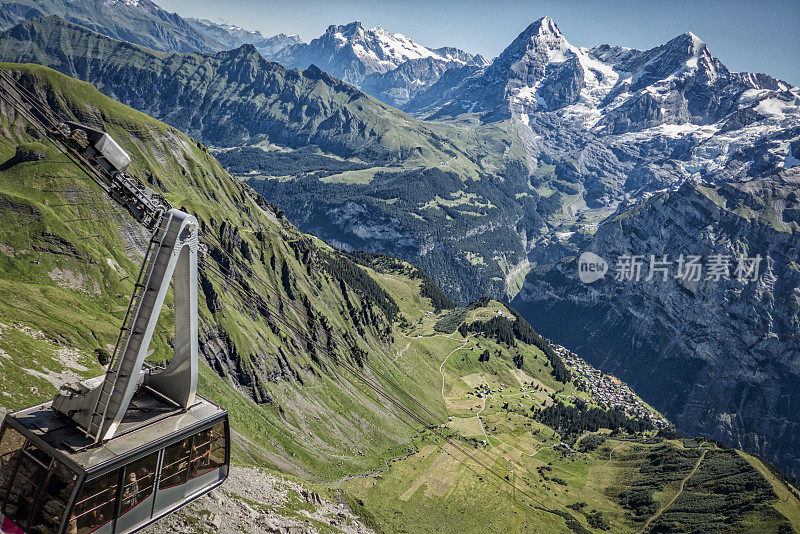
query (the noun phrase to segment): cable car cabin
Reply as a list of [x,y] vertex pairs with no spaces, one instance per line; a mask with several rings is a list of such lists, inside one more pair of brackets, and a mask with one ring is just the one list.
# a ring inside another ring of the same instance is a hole
[[185,411],[165,402],[146,388],[139,388],[114,438],[98,445],[70,420],[52,409],[50,402],[7,415],[0,432],[0,517],[3,533],[123,534],[136,531],[220,485],[227,478],[230,452],[227,412],[197,395],[194,404]]
[[111,173],[124,171],[131,164],[131,158],[109,134],[104,131],[75,122],[67,121],[65,124],[70,128],[72,140],[82,147],[91,156],[102,165],[105,170]]
[[[134,532],[221,484],[228,476],[230,442],[227,412],[197,395],[198,361],[197,262],[198,241],[196,217],[172,208],[162,217],[148,247],[111,361],[105,375],[63,387],[52,401],[7,415],[0,431],[0,528],[5,533],[124,534]],[[174,280],[175,346],[172,359],[163,369],[145,366],[146,355],[170,284]]]

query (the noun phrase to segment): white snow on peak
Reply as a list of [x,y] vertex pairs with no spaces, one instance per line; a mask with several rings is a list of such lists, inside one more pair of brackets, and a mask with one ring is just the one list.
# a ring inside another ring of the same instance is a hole
[[230,31],[241,32],[247,33],[253,35],[254,35],[260,32],[258,32],[253,30],[247,30],[239,26],[230,24],[229,24],[222,25],[222,29],[223,28]]
[[428,58],[465,63],[462,59],[450,54],[440,54],[414,41],[401,33],[392,33],[381,27],[366,29],[356,22],[347,26],[352,26],[353,30],[346,35],[341,30],[334,33],[335,45],[338,50],[350,44],[357,57],[370,63],[377,64],[384,71],[392,70],[406,61],[414,59]]
[[541,18],[538,30],[538,35],[542,36],[544,35],[551,34],[559,37],[563,37],[560,31],[551,17],[547,16]]
[[[620,74],[610,65],[592,56],[588,48],[574,46],[567,41],[550,17],[544,17],[538,21],[538,30],[530,36],[534,50],[538,53],[544,53],[548,64],[559,64],[575,59],[582,69],[585,82],[578,102],[564,109],[564,115],[577,119],[589,127],[595,124],[601,117],[598,107],[603,98],[612,90],[620,78]],[[547,110],[547,103],[537,92],[544,79],[543,77],[532,86],[524,86],[511,90],[512,100],[520,110],[531,106],[541,110]]]
[[688,35],[691,39],[693,47],[693,54],[698,55],[702,49],[706,46],[705,42],[701,40],[698,36],[691,32],[687,32],[686,35]]
[[785,100],[781,98],[772,97],[761,100],[753,109],[763,115],[780,117],[786,114],[798,115],[798,104],[797,100]]

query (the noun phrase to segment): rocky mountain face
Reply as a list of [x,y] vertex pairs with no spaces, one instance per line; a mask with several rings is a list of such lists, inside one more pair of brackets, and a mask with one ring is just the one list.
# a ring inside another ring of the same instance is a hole
[[643,51],[616,46],[604,45],[590,49],[571,45],[550,17],[543,17],[530,25],[488,66],[468,79],[461,82],[451,96],[426,107],[409,105],[407,109],[422,113],[433,110],[437,116],[453,116],[470,112],[485,114],[483,120],[494,120],[511,115],[523,121],[537,112],[560,112],[558,118],[580,120],[587,129],[616,134],[644,129],[662,124],[709,124],[717,122],[735,110],[735,102],[747,91],[790,91],[790,85],[765,75],[738,74],[729,72],[722,63],[711,55],[705,43],[692,33],[681,35],[658,47]]
[[709,53],[707,45],[689,32],[651,50],[642,51],[606,45],[590,49],[572,46],[549,17],[545,17],[531,24],[491,65],[474,74],[440,81],[407,105],[405,109],[423,117],[442,118],[476,112],[485,123],[509,119],[519,125],[519,133],[525,143],[527,156],[534,169],[553,163],[571,166],[586,207],[613,206],[615,202],[641,195],[643,189],[655,190],[678,184],[696,171],[704,177],[719,176],[726,180],[766,174],[795,165],[793,153],[798,136],[800,89],[763,74],[733,73]]
[[366,29],[357,21],[343,26],[331,25],[323,35],[307,44],[303,43],[288,47],[269,57],[288,67],[305,68],[312,64],[340,79],[360,88],[387,103],[399,108],[420,91],[436,82],[445,71],[456,66],[480,67],[488,63],[481,57],[450,47],[431,49],[417,43],[402,34],[392,34],[382,28]]
[[[712,184],[688,181],[675,191],[661,193],[603,223],[586,248],[608,261],[609,272],[599,281],[586,285],[579,280],[577,258],[564,259],[553,266],[532,271],[513,305],[548,336],[575,348],[595,364],[631,383],[687,433],[708,435],[769,458],[791,473],[800,473],[800,418],[795,407],[800,381],[800,229],[800,172],[794,169],[778,175],[740,183]],[[640,281],[617,278],[620,256],[641,254],[644,264]],[[700,255],[707,267],[696,279],[677,278],[679,256]],[[762,258],[757,276],[737,278],[736,269],[739,256]],[[718,254],[731,258],[727,274],[716,281],[708,269],[708,259]],[[674,262],[666,280],[660,270],[648,281],[650,257]]]
[[219,49],[233,49],[238,48],[245,44],[252,44],[263,55],[268,57],[277,53],[285,47],[302,43],[302,39],[296,34],[289,35],[282,33],[266,38],[260,31],[252,30],[246,30],[238,26],[227,24],[219,24],[206,19],[187,18],[186,21],[199,32],[219,43]]
[[422,91],[436,82],[446,73],[455,69],[463,69],[474,73],[479,67],[473,64],[465,64],[464,62],[450,59],[444,60],[433,57],[422,57],[424,58],[408,59],[392,70],[385,72],[376,72],[366,75],[359,85],[362,90],[384,102],[396,107],[401,108]]
[[0,5],[0,29],[5,30],[27,19],[55,15],[72,22],[113,38],[137,44],[165,52],[209,52],[223,48],[220,42],[206,33],[200,32],[191,24],[176,14],[168,12],[149,0],[1,0]]

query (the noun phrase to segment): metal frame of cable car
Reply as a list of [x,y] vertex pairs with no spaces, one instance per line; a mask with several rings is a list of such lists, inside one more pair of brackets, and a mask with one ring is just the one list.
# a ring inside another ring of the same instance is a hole
[[[198,343],[197,275],[199,243],[197,219],[181,210],[170,209],[169,204],[123,172],[130,158],[106,132],[74,123],[59,121],[45,104],[0,68],[0,96],[68,156],[145,227],[154,230],[106,374],[62,389],[53,401],[6,415],[0,433],[0,530],[10,534],[37,533],[106,534],[134,532],[221,484],[227,478],[230,459],[230,432],[226,411],[197,395]],[[145,360],[170,283],[174,281],[175,337],[173,357],[164,368],[149,366]],[[83,132],[78,142],[70,136],[76,132]]]

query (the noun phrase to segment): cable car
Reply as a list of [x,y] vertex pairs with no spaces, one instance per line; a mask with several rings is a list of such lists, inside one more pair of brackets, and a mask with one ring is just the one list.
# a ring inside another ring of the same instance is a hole
[[207,400],[197,397],[194,405],[187,410],[178,409],[145,390],[134,398],[116,436],[99,447],[88,446],[85,434],[53,411],[51,402],[7,415],[0,436],[0,505],[3,532],[11,534],[31,533],[104,534],[134,532],[221,484],[227,478],[229,461],[229,431],[226,412]]
[[131,158],[109,134],[104,131],[71,121],[63,123],[70,129],[70,137],[86,151],[96,161],[108,172],[123,172],[131,164]]
[[[106,375],[64,387],[52,401],[6,415],[0,434],[0,530],[5,533],[124,534],[136,531],[223,483],[228,474],[230,455],[230,435],[227,412],[196,394],[198,371],[197,253],[199,248],[197,219],[181,210],[171,209],[162,216],[151,239]],[[171,280],[174,284],[175,333],[173,358],[164,366],[149,366],[145,359]]]

